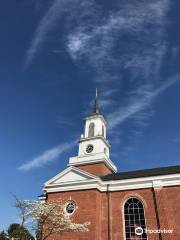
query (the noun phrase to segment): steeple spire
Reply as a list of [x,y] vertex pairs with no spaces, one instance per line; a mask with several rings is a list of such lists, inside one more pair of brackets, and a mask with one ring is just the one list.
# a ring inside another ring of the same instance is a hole
[[98,90],[96,87],[96,93],[94,103],[93,110],[92,114],[94,115],[98,115],[99,113],[99,108],[98,95]]

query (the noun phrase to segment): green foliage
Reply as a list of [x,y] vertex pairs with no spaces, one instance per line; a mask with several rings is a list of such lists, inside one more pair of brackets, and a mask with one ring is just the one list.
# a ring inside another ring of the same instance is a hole
[[8,237],[6,233],[4,232],[6,231],[2,231],[1,233],[0,231],[0,240],[8,240]]
[[25,227],[24,227],[19,224],[13,223],[15,224],[11,224],[8,229],[7,231],[9,238],[13,238],[15,240],[34,240],[34,238]]

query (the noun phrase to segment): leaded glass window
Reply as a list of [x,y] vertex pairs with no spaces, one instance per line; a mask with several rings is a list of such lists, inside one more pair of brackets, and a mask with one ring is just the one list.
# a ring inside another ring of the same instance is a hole
[[147,240],[147,235],[145,231],[146,227],[145,216],[144,212],[144,208],[142,202],[136,198],[129,198],[125,204],[124,209],[125,231],[126,239],[127,240]]
[[74,213],[75,209],[76,209],[76,205],[74,201],[69,201],[66,205],[66,209],[65,207],[66,213],[70,214]]

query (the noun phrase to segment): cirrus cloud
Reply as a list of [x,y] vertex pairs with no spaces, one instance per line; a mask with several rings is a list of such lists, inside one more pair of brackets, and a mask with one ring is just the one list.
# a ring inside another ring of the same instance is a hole
[[38,156],[29,161],[22,164],[18,169],[22,171],[28,171],[33,169],[40,168],[54,161],[58,158],[64,153],[72,148],[75,144],[75,142],[69,142],[71,143],[67,143],[61,144],[57,146],[50,149],[46,150]]

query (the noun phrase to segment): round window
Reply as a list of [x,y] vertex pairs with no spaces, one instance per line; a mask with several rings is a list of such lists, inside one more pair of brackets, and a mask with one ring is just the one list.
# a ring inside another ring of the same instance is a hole
[[76,205],[75,202],[71,201],[72,202],[68,202],[65,209],[66,211],[66,213],[70,214],[74,213],[75,209],[76,209]]
[[87,153],[91,153],[92,152],[94,148],[92,144],[88,144],[90,145],[87,145],[86,150]]

